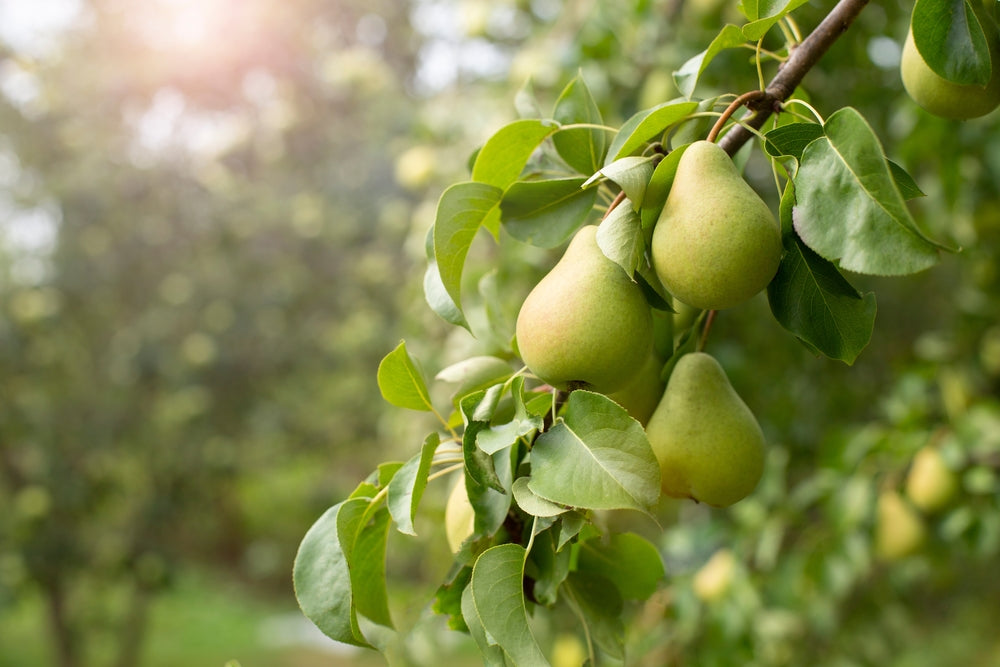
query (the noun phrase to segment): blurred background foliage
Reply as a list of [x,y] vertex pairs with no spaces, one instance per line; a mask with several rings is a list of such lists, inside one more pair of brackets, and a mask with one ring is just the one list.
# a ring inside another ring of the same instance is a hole
[[[706,46],[723,23],[741,20],[729,0],[199,0],[0,0],[0,666],[220,664],[234,658],[246,665],[382,664],[381,659],[318,642],[296,610],[289,579],[295,548],[311,522],[383,460],[408,458],[418,448],[428,424],[382,403],[373,375],[379,359],[403,337],[431,375],[453,360],[494,351],[488,335],[476,340],[439,322],[422,300],[423,238],[443,186],[465,177],[468,157],[489,134],[518,115],[545,115],[564,84],[580,71],[611,125],[676,94],[669,73]],[[911,204],[921,226],[964,249],[923,274],[894,280],[853,276],[856,286],[878,293],[879,313],[873,342],[852,368],[814,357],[772,322],[764,298],[719,316],[710,343],[772,442],[768,471],[757,494],[728,511],[667,503],[660,530],[622,518],[661,544],[669,576],[653,602],[629,611],[633,664],[993,665],[1000,662],[998,558],[1000,554],[1000,146],[996,115],[963,124],[934,119],[907,101],[896,73],[910,2],[872,3],[804,82],[811,101],[825,116],[847,104],[863,111],[891,156],[911,172],[928,196]],[[389,560],[396,616],[405,630],[399,664],[477,664],[467,643],[430,617],[427,602],[447,567],[440,518],[444,489],[430,489],[416,539],[393,537]],[[556,255],[484,240],[475,246],[469,272],[509,315]],[[758,85],[750,51],[720,55],[704,75],[700,95],[746,91]],[[945,501],[927,504],[911,486],[914,456],[930,444],[952,485]],[[559,667],[576,664],[572,628],[538,627]],[[795,14],[809,31],[834,3],[814,0]],[[775,201],[766,165],[752,159],[747,176]],[[910,527],[903,537],[884,535],[883,527]]]

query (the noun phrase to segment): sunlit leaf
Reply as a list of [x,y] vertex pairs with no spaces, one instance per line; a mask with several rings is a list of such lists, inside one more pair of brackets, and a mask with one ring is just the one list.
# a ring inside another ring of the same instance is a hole
[[[598,169],[603,162],[608,143],[608,131],[600,128],[574,128],[560,130],[552,136],[553,143],[560,156],[574,169],[582,174],[589,175]],[[603,125],[603,119],[599,109],[589,90],[581,77],[576,77],[564,89],[556,103],[552,118],[563,125],[578,124]]]
[[750,22],[743,26],[743,34],[748,40],[757,41],[775,24],[782,18],[800,6],[806,4],[809,0],[743,0],[740,5],[740,9]]
[[387,491],[387,505],[398,530],[403,534],[416,535],[413,526],[413,520],[427,483],[427,478],[436,448],[440,443],[440,436],[436,432],[427,436],[418,455],[413,457],[400,468],[389,483]]
[[596,234],[596,241],[604,255],[619,265],[631,277],[644,261],[645,241],[642,230],[640,217],[633,208],[630,202],[626,199],[613,209],[601,223]]
[[652,156],[627,156],[618,159],[602,168],[588,180],[587,185],[602,176],[614,182],[624,191],[627,198],[634,202],[642,202],[647,185],[655,167]]
[[623,124],[614,138],[605,159],[605,164],[610,164],[623,157],[630,155],[648,142],[659,136],[692,113],[698,108],[698,102],[674,100],[636,113]]
[[425,245],[427,264],[423,282],[423,289],[426,301],[433,311],[449,323],[469,329],[469,326],[462,311],[449,294],[441,278],[434,252],[434,229],[433,224],[428,230],[425,239]]
[[529,489],[527,477],[520,477],[513,481],[512,489],[515,501],[522,510],[531,515],[541,517],[557,516],[568,511],[568,508],[558,505],[536,495]]
[[516,182],[509,187],[500,203],[501,219],[504,227],[514,238],[538,247],[553,248],[562,244],[585,222],[593,209],[598,192],[597,187],[581,188],[586,179],[581,177]]
[[542,141],[558,129],[558,125],[548,121],[532,119],[526,119],[513,122],[503,127],[490,137],[478,153],[472,171],[472,181],[493,186],[501,192],[505,190],[518,179],[528,160]]
[[685,97],[690,98],[696,87],[699,77],[718,54],[727,49],[741,46],[746,40],[741,28],[735,25],[727,24],[713,40],[706,50],[689,59],[678,71],[674,72],[674,79],[678,88]]
[[406,350],[405,341],[401,341],[397,347],[382,359],[377,370],[377,381],[383,398],[394,406],[423,411],[433,410],[424,376]]

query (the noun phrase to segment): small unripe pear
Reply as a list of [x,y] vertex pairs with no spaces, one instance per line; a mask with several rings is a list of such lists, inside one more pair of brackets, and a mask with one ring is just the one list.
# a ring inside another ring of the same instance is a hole
[[655,272],[666,289],[675,297],[690,306],[706,310],[716,310],[735,306],[760,292],[776,274],[783,251],[778,223],[768,206],[743,179],[730,157],[720,146],[707,141],[697,141],[686,148],[679,161],[674,181],[652,236],[651,257]]
[[[1000,105],[1000,50],[996,36],[989,37],[992,66],[991,78],[986,86],[954,83],[941,77],[928,66],[916,47],[911,29],[904,44],[900,65],[901,76],[904,87],[911,98],[925,110],[940,117],[952,119],[968,119],[985,115]],[[990,25],[990,30],[995,31]]]
[[929,445],[916,452],[905,482],[906,495],[917,508],[925,512],[932,513],[945,508],[955,495],[958,489],[958,479],[956,473],[949,468],[937,447]]
[[623,388],[638,374],[652,350],[653,328],[650,308],[641,289],[620,266],[604,255],[596,241],[596,225],[580,228],[557,264],[531,291],[521,307],[516,324],[517,345],[523,361],[536,376],[557,389],[589,389],[606,394]]
[[878,497],[876,511],[875,538],[875,553],[879,559],[888,562],[899,560],[917,551],[923,544],[926,538],[926,528],[920,515],[896,491],[884,491]]
[[721,599],[731,587],[737,564],[735,556],[729,548],[722,548],[713,554],[709,560],[696,572],[692,582],[693,591],[699,598],[706,602],[711,602]]
[[448,498],[445,508],[445,526],[447,540],[452,553],[458,553],[464,543],[474,532],[475,511],[468,498],[466,490],[464,473],[461,473]]
[[708,354],[697,352],[684,355],[677,362],[668,381],[664,395],[646,427],[647,437],[661,467],[661,487],[665,495],[680,498],[689,498],[717,507],[724,507],[739,501],[753,491],[762,475],[764,466],[764,435],[755,417],[733,388],[719,363]]

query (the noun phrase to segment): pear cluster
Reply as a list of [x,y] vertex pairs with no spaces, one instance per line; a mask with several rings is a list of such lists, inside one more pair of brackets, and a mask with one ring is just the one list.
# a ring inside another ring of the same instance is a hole
[[[517,317],[516,330],[517,349],[528,368],[542,381],[559,390],[585,389],[606,394],[643,425],[660,468],[661,490],[665,496],[690,499],[716,507],[728,506],[752,493],[764,471],[765,439],[756,418],[731,385],[719,362],[704,352],[687,353],[677,360],[666,383],[662,377],[666,359],[655,350],[652,311],[640,287],[621,267],[606,256],[597,243],[597,227],[585,226],[574,236],[561,259],[527,296]],[[768,206],[742,178],[728,154],[713,142],[699,141],[688,146],[679,160],[674,182],[652,235],[650,260],[656,275],[684,312],[726,309],[748,300],[767,286],[776,272],[783,252],[779,226]]]
[[900,64],[901,77],[905,90],[918,105],[930,113],[945,118],[962,120],[983,116],[1000,106],[1000,34],[982,2],[973,2],[972,6],[981,25],[986,33],[992,66],[990,79],[985,86],[955,83],[944,78],[934,72],[917,49],[913,36],[912,25],[904,43]]

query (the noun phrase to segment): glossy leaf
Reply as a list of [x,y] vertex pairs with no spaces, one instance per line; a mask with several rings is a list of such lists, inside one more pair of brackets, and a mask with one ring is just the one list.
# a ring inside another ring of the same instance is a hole
[[526,553],[522,546],[515,544],[504,544],[488,549],[479,556],[473,569],[471,585],[472,598],[476,612],[486,633],[496,642],[515,665],[538,667],[550,665],[538,645],[528,624],[523,587],[524,568]]
[[695,90],[699,77],[718,54],[727,49],[741,46],[746,40],[741,28],[735,25],[727,24],[713,40],[706,50],[691,58],[674,74],[675,85],[685,97],[690,98]]
[[423,282],[423,289],[426,302],[436,314],[449,323],[469,329],[469,326],[462,311],[449,294],[442,280],[434,253],[434,225],[428,229],[425,239],[425,246],[427,265]]
[[[581,174],[590,175],[601,167],[608,144],[608,131],[600,128],[573,128],[560,130],[552,136],[553,143],[557,151],[566,163]],[[603,125],[603,119],[599,109],[589,90],[581,77],[577,77],[566,86],[556,103],[552,118],[563,125],[580,124]]]
[[610,536],[606,541],[599,538],[591,539],[581,544],[578,557],[577,568],[579,572],[597,574],[606,578],[616,586],[623,599],[645,600],[655,592],[665,573],[662,559],[656,547],[646,539],[633,533],[618,533]]
[[643,200],[646,187],[654,169],[653,158],[648,156],[625,156],[605,166],[587,181],[588,185],[602,176],[614,182],[624,191],[626,196],[633,202],[639,202]]
[[493,454],[514,444],[519,438],[528,437],[543,426],[543,421],[541,417],[529,413],[525,404],[524,381],[523,377],[516,377],[511,384],[511,398],[514,404],[514,416],[506,423],[490,426],[486,429],[479,431],[477,435],[477,444],[480,449],[488,454]]
[[531,119],[525,119],[512,122],[499,130],[487,141],[477,154],[472,171],[472,180],[481,184],[489,184],[502,192],[517,181],[528,160],[542,141],[557,130],[558,126],[550,121]]
[[806,244],[821,256],[831,261],[839,260],[841,268],[856,272],[881,275],[902,275],[926,269],[938,261],[938,246],[919,231],[893,178],[877,138],[862,116],[853,108],[844,108],[832,115],[824,126],[825,136],[815,140],[805,148],[795,179],[796,204],[793,214],[794,229]]
[[440,435],[435,432],[427,436],[421,448],[421,452],[410,459],[399,469],[388,484],[387,495],[387,506],[399,532],[410,535],[416,535],[413,526],[413,521],[427,483],[427,479],[435,451],[440,443]]
[[382,359],[377,370],[377,382],[384,399],[394,406],[423,411],[433,410],[426,383],[422,373],[406,350],[405,341],[401,341],[395,349]]
[[633,208],[630,201],[626,199],[610,212],[600,224],[596,236],[597,243],[604,255],[619,265],[631,277],[644,261],[644,254],[646,245],[639,215]]
[[610,164],[623,157],[631,155],[645,144],[658,137],[699,108],[697,102],[675,100],[638,112],[623,124],[614,138],[605,159],[605,164]]
[[973,10],[968,0],[916,0],[911,19],[911,28],[916,49],[930,69],[943,78],[959,84],[984,86],[990,81],[992,68],[989,45],[983,26]]
[[802,5],[806,4],[809,0],[743,0],[740,4],[740,9],[750,22],[742,27],[744,36],[751,41],[757,41],[775,24],[782,18]]
[[591,213],[597,196],[597,188],[581,188],[586,179],[580,177],[516,182],[509,187],[500,203],[501,218],[504,228],[516,239],[541,248],[554,248],[568,240],[578,228],[584,224]]
[[598,393],[579,390],[570,394],[564,414],[551,429],[537,437],[531,452],[532,471],[528,487],[537,495],[558,504],[589,509],[634,509],[646,511],[657,502],[660,490],[659,467],[642,427],[612,400]]
[[508,362],[498,357],[483,355],[468,358],[450,365],[438,372],[435,379],[456,385],[454,395],[457,400],[477,390],[485,389],[490,386],[508,379],[513,372]]

